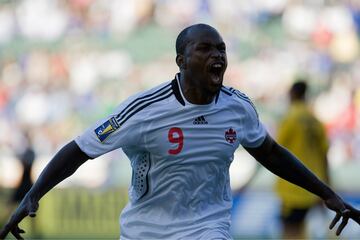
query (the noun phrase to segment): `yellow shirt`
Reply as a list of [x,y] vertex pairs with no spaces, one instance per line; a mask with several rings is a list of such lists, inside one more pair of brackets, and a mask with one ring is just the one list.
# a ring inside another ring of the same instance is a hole
[[[304,165],[308,168],[320,179],[324,181],[326,180],[327,172],[326,156],[328,148],[328,142],[324,127],[314,116],[303,102],[294,102],[291,106],[287,115],[281,122],[278,131],[278,143],[285,147],[301,160]],[[319,199],[317,196],[297,186],[282,179],[278,178],[275,186],[275,190],[285,206],[292,208],[308,208],[315,204]]]

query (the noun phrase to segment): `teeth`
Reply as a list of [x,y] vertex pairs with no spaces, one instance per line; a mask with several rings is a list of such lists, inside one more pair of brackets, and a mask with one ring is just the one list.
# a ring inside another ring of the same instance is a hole
[[214,64],[213,67],[217,68],[221,68],[223,66],[220,64]]

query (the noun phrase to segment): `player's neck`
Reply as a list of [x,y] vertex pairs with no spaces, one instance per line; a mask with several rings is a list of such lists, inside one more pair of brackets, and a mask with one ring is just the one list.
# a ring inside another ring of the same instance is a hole
[[182,74],[180,74],[179,83],[180,81],[180,87],[183,94],[187,101],[193,104],[201,105],[210,104],[214,99],[216,95],[204,90],[205,89],[200,86],[196,86],[198,85],[193,84],[193,80],[189,78],[187,78]]

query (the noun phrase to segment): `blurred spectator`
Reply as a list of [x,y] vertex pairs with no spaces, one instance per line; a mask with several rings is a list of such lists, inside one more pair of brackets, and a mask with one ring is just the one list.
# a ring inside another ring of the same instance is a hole
[[[313,114],[309,109],[306,99],[307,83],[301,79],[293,84],[289,92],[290,102],[290,106],[286,115],[280,123],[278,131],[278,142],[297,156],[303,161],[304,165],[310,169],[323,181],[329,182],[327,158],[328,144],[324,126]],[[304,224],[305,217],[309,210],[321,201],[318,197],[282,179],[277,178],[276,187],[276,191],[281,202],[281,218],[283,225],[283,239],[306,239]]]
[[[9,200],[9,204],[7,210],[8,213],[11,213],[15,207],[19,204],[26,194],[29,191],[33,184],[32,175],[33,164],[36,157],[31,138],[29,130],[24,130],[23,135],[23,139],[18,143],[22,146],[16,146],[15,149],[17,157],[21,164],[21,171],[22,171],[20,179]],[[34,234],[36,230],[35,221],[34,219],[31,223],[31,233]]]
[[21,149],[19,153],[17,153],[17,157],[20,161],[22,168],[22,172],[20,181],[12,195],[11,200],[12,204],[18,204],[23,198],[28,191],[32,186],[33,185],[32,174],[32,169],[34,161],[36,157],[35,152],[32,145],[32,141],[28,131],[27,131],[23,133],[24,141],[22,141],[22,146],[19,148]]

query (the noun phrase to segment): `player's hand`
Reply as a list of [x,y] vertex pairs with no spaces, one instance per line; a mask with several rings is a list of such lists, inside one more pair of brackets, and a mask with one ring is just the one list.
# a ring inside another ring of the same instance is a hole
[[10,231],[16,239],[23,239],[21,235],[19,235],[25,233],[25,231],[19,228],[18,224],[27,216],[34,217],[36,216],[36,212],[38,208],[38,202],[33,200],[27,195],[26,195],[10,218],[9,220],[3,227],[0,231],[0,239],[4,239],[8,234]]
[[350,210],[350,218],[352,219],[360,225],[360,210],[358,210],[353,207],[347,203],[345,203],[346,208]]
[[335,195],[334,197],[326,200],[325,201],[326,206],[330,209],[336,212],[336,214],[329,227],[331,229],[333,229],[336,224],[341,220],[341,222],[336,231],[336,235],[339,236],[347,224],[349,219],[350,218],[357,222],[359,225],[360,223],[360,211],[354,208],[350,205],[346,203],[339,197]]

